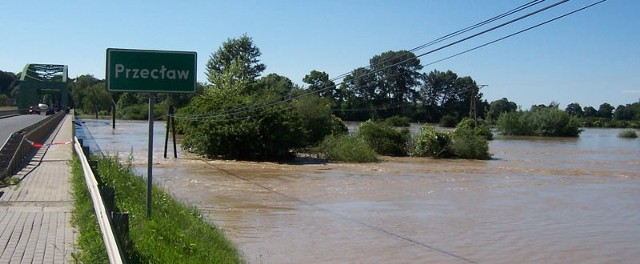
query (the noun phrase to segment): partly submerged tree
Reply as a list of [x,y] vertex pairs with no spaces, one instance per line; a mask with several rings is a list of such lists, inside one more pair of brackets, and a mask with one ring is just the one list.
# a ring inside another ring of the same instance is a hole
[[228,39],[215,53],[211,54],[209,60],[206,65],[206,72],[209,82],[214,83],[219,80],[218,75],[229,73],[230,67],[235,67],[239,69],[233,71],[236,75],[232,77],[242,80],[252,82],[256,80],[266,68],[266,66],[260,62],[259,58],[261,54],[259,48],[255,46],[252,39],[246,35],[244,35],[237,39]]
[[258,59],[260,53],[258,48],[254,46],[249,37],[244,36],[239,39],[228,40],[217,52],[212,55],[207,66],[207,72],[211,86],[200,95],[196,96],[188,105],[180,110],[176,116],[185,135],[183,145],[186,149],[205,156],[229,159],[256,160],[283,160],[294,156],[293,152],[311,143],[316,143],[332,130],[334,120],[328,105],[314,101],[294,100],[295,96],[300,90],[289,78],[273,73],[261,78],[257,79],[265,67]]
[[445,115],[457,117],[458,120],[463,117],[468,115],[470,108],[470,103],[475,90],[475,99],[478,103],[482,97],[482,93],[477,92],[479,88],[475,81],[470,76],[460,77],[455,73],[449,70],[445,72],[434,70],[427,74],[423,74],[423,84],[420,90],[421,98],[423,106],[426,112],[431,116],[430,121],[438,121]]
[[516,111],[518,107],[517,106],[515,102],[511,102],[506,98],[501,98],[503,99],[496,100],[492,102],[489,104],[489,108],[486,115],[488,120],[495,121],[499,116],[499,115],[503,113]]
[[375,76],[376,86],[376,93],[381,96],[380,101],[388,107],[388,116],[402,114],[402,108],[404,104],[411,101],[415,102],[419,96],[417,90],[420,80],[421,75],[419,71],[423,68],[418,58],[410,51],[403,50],[399,51],[387,51],[370,59],[370,68]]
[[504,135],[519,135],[542,136],[577,137],[582,132],[576,119],[564,111],[554,107],[536,107],[531,110],[525,111],[510,112],[501,114],[497,121],[497,130]]

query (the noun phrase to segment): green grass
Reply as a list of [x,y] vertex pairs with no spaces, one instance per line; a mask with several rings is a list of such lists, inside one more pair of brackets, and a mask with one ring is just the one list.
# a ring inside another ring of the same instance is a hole
[[635,129],[624,129],[618,133],[618,137],[623,138],[638,138],[638,134],[637,134]]
[[[146,184],[143,179],[133,174],[128,167],[122,166],[116,158],[104,158],[99,160],[99,173],[105,185],[115,188],[116,196],[116,208],[121,212],[128,212],[130,225],[129,237],[123,243],[127,263],[239,263],[243,262],[233,244],[223,236],[221,231],[205,221],[196,209],[179,203],[160,189],[154,187],[153,193],[152,218],[146,218]],[[89,197],[78,160],[74,158],[73,165],[74,178],[73,179],[75,206],[73,214],[73,221],[80,231],[78,242],[81,251],[73,256],[82,263],[108,263],[104,247]]]

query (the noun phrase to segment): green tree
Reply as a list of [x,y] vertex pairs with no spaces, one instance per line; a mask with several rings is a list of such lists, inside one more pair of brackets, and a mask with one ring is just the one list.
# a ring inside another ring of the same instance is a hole
[[[87,113],[95,112],[95,105],[92,100],[86,99],[90,96],[96,97],[95,94],[91,95],[89,94],[94,92],[88,88],[91,87],[102,82],[102,81],[96,78],[90,74],[87,74],[76,77],[72,82],[70,86],[70,91],[71,99],[70,106],[81,109]],[[90,105],[85,105],[85,102],[90,102]],[[106,102],[111,104],[111,101]]]
[[341,120],[332,115],[331,104],[330,99],[317,96],[318,95],[309,95],[296,100],[294,103],[299,116],[301,116],[305,132],[306,145],[315,145],[321,142],[327,135],[337,135],[347,133],[348,130]]
[[399,130],[383,122],[379,122],[368,120],[368,121],[361,123],[356,132],[356,136],[366,142],[379,154],[393,156],[403,156],[407,155],[407,144],[411,136],[409,131],[406,127]]
[[640,122],[640,103],[632,103],[634,104],[620,105],[616,108],[616,109],[614,113],[614,118],[617,120],[639,120]]
[[325,72],[315,71],[317,70],[313,70],[303,78],[303,82],[310,85],[306,88],[317,93],[319,96],[324,97],[333,98],[334,101],[338,101],[339,93],[337,88],[335,82],[329,79],[329,75]]
[[582,117],[584,114],[584,112],[582,108],[579,103],[572,103],[566,106],[565,112],[566,112],[571,116],[578,117]]
[[[461,117],[468,116],[469,112],[472,92],[480,90],[475,81],[470,76],[460,77],[452,71],[443,72],[435,70],[422,76],[423,80],[423,84],[420,91],[423,106],[427,114],[430,115],[429,121],[433,122],[437,122],[445,115],[455,116],[458,121]],[[476,102],[481,101],[482,93],[477,93],[475,98]]]
[[[255,81],[258,76],[266,69],[266,66],[260,62],[259,58],[261,54],[259,48],[255,46],[252,39],[246,35],[244,35],[237,39],[228,39],[215,53],[211,54],[206,66],[206,72],[209,82],[214,83],[220,80],[215,76],[232,72],[236,74],[236,75],[232,77],[251,82]],[[235,70],[231,71],[227,70],[231,67],[238,67],[242,69],[242,71]]]
[[81,100],[82,106],[82,110],[86,113],[95,113],[97,119],[100,111],[104,110],[108,110],[111,108],[112,100],[111,95],[108,91],[107,93],[104,83],[97,83],[87,88],[86,94]]
[[578,123],[575,118],[571,116],[567,113],[554,107],[538,107],[531,110],[506,113],[501,114],[497,121],[497,126],[498,131],[505,135],[524,135],[547,136],[577,137],[582,131],[579,127]]
[[403,50],[399,51],[387,51],[370,59],[370,68],[374,74],[376,83],[376,92],[379,96],[379,102],[378,106],[385,106],[389,107],[387,116],[402,114],[402,108],[406,102],[417,101],[419,96],[417,88],[420,83],[420,71],[422,68],[420,61],[412,52]]
[[283,96],[293,91],[295,87],[289,79],[275,74],[271,74],[259,80],[255,79],[265,67],[258,61],[259,51],[251,42],[250,38],[244,36],[239,40],[229,40],[218,51],[212,55],[207,66],[211,87],[196,97],[185,107],[179,110],[176,116],[184,133],[183,147],[201,155],[229,159],[256,160],[281,160],[293,157],[292,151],[304,146],[306,136],[302,118],[290,101],[281,100]]
[[376,104],[378,100],[378,96],[376,89],[375,78],[370,69],[361,67],[354,70],[345,77],[340,87],[340,91],[344,96],[344,101],[341,106],[341,114],[340,116],[349,120],[366,120],[376,115]]
[[598,112],[594,107],[590,106],[585,106],[583,110],[583,117],[596,117],[598,116]]
[[610,104],[605,102],[599,106],[598,112],[598,116],[603,118],[610,119],[613,117],[613,112],[615,108],[611,105]]
[[18,85],[18,76],[15,74],[11,72],[7,72],[0,70],[0,94],[4,94],[8,96],[10,96],[11,90]]
[[298,89],[296,85],[288,78],[274,73],[272,73],[259,79],[254,87],[253,92],[257,92],[266,89],[267,94],[268,93],[277,95],[281,98],[276,98],[276,100],[284,98],[293,95],[294,91]]
[[496,100],[492,102],[489,104],[489,108],[487,111],[487,119],[493,121],[497,120],[500,114],[508,112],[512,112],[517,110],[517,106],[515,102],[511,102],[506,98],[501,98],[503,99]]

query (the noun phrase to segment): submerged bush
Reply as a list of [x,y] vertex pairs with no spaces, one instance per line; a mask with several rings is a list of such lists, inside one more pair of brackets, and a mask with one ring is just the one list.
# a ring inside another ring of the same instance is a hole
[[480,160],[490,159],[489,149],[487,140],[485,136],[478,133],[479,129],[477,128],[472,128],[460,127],[455,130],[452,135],[452,142],[453,140],[452,148],[454,155],[457,157],[465,159],[482,159]]
[[503,135],[508,135],[550,136],[571,137],[577,137],[582,132],[576,119],[565,112],[555,108],[542,107],[529,111],[524,111],[504,113],[498,117],[497,128]]
[[445,158],[480,159],[488,159],[492,156],[489,153],[488,141],[485,136],[478,132],[478,129],[463,126],[458,128],[453,132],[437,131],[434,127],[428,126],[423,126],[413,139],[410,151],[412,156],[422,157]]
[[407,154],[406,150],[406,146],[410,138],[410,133],[408,129],[404,129],[398,130],[388,124],[381,122],[377,122],[369,120],[360,125],[356,132],[356,136],[368,144],[380,155],[399,156],[404,156]]
[[344,134],[340,135],[334,135],[328,136],[316,147],[315,152],[318,153],[321,157],[334,162],[350,162],[355,163],[374,162],[378,160],[376,153],[369,145],[362,140],[352,136]]
[[194,98],[189,105],[178,111],[178,116],[192,117],[180,119],[181,127],[185,134],[182,147],[192,152],[209,157],[217,157],[227,159],[254,160],[284,160],[292,158],[294,154],[290,151],[304,146],[306,137],[303,120],[294,107],[289,104],[270,105],[273,98],[261,95],[242,95],[231,89],[211,89],[203,95]]
[[322,98],[316,95],[302,97],[294,102],[298,114],[302,119],[302,123],[306,137],[305,145],[311,146],[316,145],[322,141],[326,136],[331,135],[343,134],[348,132],[347,128],[341,120],[332,114],[331,105],[331,101],[325,98]]
[[624,129],[618,133],[618,137],[623,138],[637,138],[638,136],[635,129]]
[[388,118],[384,120],[384,122],[389,125],[395,127],[410,127],[410,120],[408,117],[398,116],[392,116]]
[[414,136],[412,143],[411,152],[411,156],[441,158],[453,156],[452,143],[450,133],[437,131],[433,126],[424,126],[419,129],[421,130]]
[[454,116],[448,115],[444,115],[440,120],[439,125],[443,127],[452,127],[450,128],[456,127],[457,121],[457,120]]
[[493,135],[488,125],[483,121],[478,121],[476,127],[476,123],[473,119],[469,118],[465,118],[457,125],[457,129],[472,129],[476,135],[480,136],[486,139],[487,140],[491,140],[493,139]]

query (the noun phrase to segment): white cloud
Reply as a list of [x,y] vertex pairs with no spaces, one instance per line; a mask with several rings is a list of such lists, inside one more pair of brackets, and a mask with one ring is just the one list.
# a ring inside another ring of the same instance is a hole
[[640,94],[640,90],[622,90],[622,93],[629,94]]

